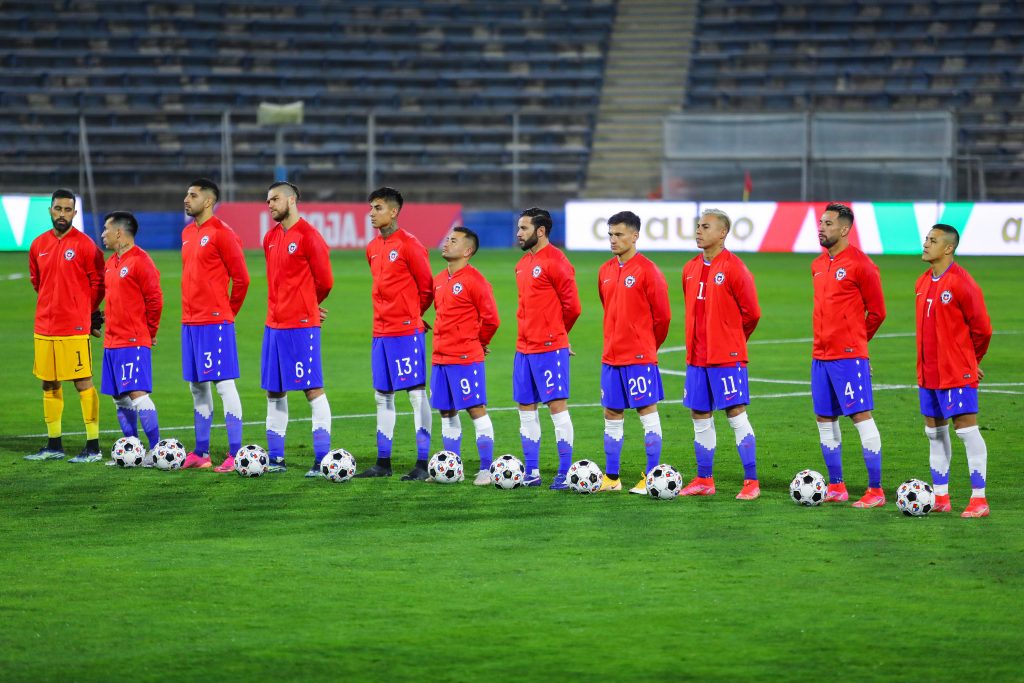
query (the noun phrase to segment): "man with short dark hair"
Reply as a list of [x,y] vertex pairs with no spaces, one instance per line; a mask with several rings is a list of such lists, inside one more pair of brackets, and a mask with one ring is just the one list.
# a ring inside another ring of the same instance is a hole
[[156,341],[163,305],[159,271],[148,254],[134,243],[139,226],[136,217],[127,211],[115,211],[104,216],[103,245],[114,252],[106,262],[105,271],[106,301],[105,309],[106,327],[104,343],[101,391],[113,399],[122,433],[127,437],[138,437],[138,425],[140,421],[149,446],[143,466],[152,467],[155,447],[160,438],[157,410],[151,396],[153,379],[151,349]]
[[99,448],[98,395],[92,380],[93,372],[89,334],[97,336],[103,319],[97,308],[104,297],[103,254],[89,237],[71,226],[77,209],[75,195],[67,189],[59,189],[52,193],[50,211],[52,229],[34,239],[29,249],[29,270],[31,283],[38,296],[35,313],[33,374],[42,381],[44,419],[47,428],[48,444],[35,453],[25,456],[26,460],[64,459],[65,455],[62,441],[63,381],[72,381],[79,394],[86,434],[86,445],[79,455],[68,461],[75,463],[97,462],[102,458]]
[[492,288],[482,274],[468,263],[479,247],[479,239],[475,232],[460,225],[452,229],[442,246],[442,255],[449,265],[435,276],[433,293],[435,310],[434,338],[431,397],[442,418],[442,437],[445,450],[460,454],[462,433],[459,411],[465,409],[473,420],[480,466],[473,483],[480,486],[492,483],[489,468],[492,463],[494,444],[494,429],[486,409],[487,398],[484,357],[489,353],[489,345],[500,324]]
[[233,468],[233,457],[242,445],[242,408],[235,381],[240,376],[234,321],[244,301],[249,285],[249,277],[240,238],[229,226],[214,215],[214,208],[219,198],[219,189],[210,179],[200,178],[190,182],[184,201],[185,213],[195,220],[182,230],[182,360],[183,376],[193,395],[195,447],[186,458],[183,468],[208,468],[212,466],[210,455],[210,437],[213,408],[212,383],[222,399],[229,449],[217,472],[230,472]]
[[922,260],[931,265],[916,282],[916,309],[917,367],[920,407],[925,420],[925,433],[929,441],[931,472],[935,495],[934,512],[951,512],[951,505],[948,487],[951,456],[951,443],[948,426],[951,419],[957,435],[965,445],[972,490],[969,504],[961,516],[969,519],[989,516],[986,494],[987,446],[977,424],[979,382],[985,376],[979,365],[987,350],[992,336],[992,329],[981,289],[967,271],[954,261],[960,235],[955,228],[946,224],[935,224],[924,240]]
[[559,464],[551,489],[560,490],[568,488],[564,478],[572,462],[574,434],[567,403],[570,390],[570,358],[572,354],[568,334],[582,312],[573,267],[562,251],[550,243],[552,221],[549,211],[531,207],[520,214],[517,224],[517,241],[524,253],[515,270],[518,293],[518,331],[513,368],[513,398],[519,404],[520,432],[526,472],[525,486],[540,486],[539,456],[541,431],[536,404],[542,403],[548,406],[554,428]]
[[607,220],[610,249],[614,256],[599,269],[598,278],[599,295],[604,309],[604,345],[602,357],[601,400],[605,416],[604,442],[606,459],[605,472],[600,491],[621,491],[620,462],[624,436],[624,413],[627,408],[636,409],[643,429],[648,472],[661,461],[662,435],[658,406],[664,395],[658,363],[657,351],[666,339],[671,319],[671,311],[666,280],[655,264],[638,252],[636,247],[641,225],[640,218],[632,212],[622,211]]

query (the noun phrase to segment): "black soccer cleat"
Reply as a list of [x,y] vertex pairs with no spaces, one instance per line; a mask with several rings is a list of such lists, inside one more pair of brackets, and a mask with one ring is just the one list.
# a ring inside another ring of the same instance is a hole
[[391,477],[393,473],[391,468],[386,468],[376,464],[362,472],[355,474],[352,478],[366,478],[387,477]]
[[417,461],[413,469],[401,477],[400,481],[425,481],[430,478],[427,469],[427,465],[426,461]]

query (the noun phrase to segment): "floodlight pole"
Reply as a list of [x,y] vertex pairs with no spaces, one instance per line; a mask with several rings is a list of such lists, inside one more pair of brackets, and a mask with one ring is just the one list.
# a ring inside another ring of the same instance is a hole
[[513,155],[512,174],[512,209],[517,211],[520,206],[520,147],[519,143],[520,133],[520,117],[518,112],[512,113],[512,151]]
[[366,159],[366,190],[368,194],[375,190],[376,174],[376,137],[375,133],[376,123],[375,113],[371,112],[367,116]]
[[231,131],[231,112],[229,108],[222,113],[221,170],[221,181],[225,196],[225,201],[234,201],[234,179],[233,156],[233,147]]
[[275,142],[276,147],[275,178],[276,181],[287,181],[287,169],[285,161],[284,132],[283,126],[276,127]]
[[88,191],[90,204],[88,213],[92,223],[93,236],[96,240],[100,240],[100,231],[95,215],[98,210],[98,206],[96,200],[95,187],[91,163],[91,155],[88,141],[87,126],[84,115],[80,115],[79,122],[80,184],[83,168]]

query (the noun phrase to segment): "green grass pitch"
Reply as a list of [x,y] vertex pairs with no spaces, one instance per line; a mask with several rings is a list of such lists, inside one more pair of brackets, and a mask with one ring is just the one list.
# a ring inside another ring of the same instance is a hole
[[[23,253],[0,257],[0,354],[6,391],[0,410],[0,681],[324,680],[745,680],[813,679],[1020,680],[1024,541],[1020,475],[1024,310],[1019,303],[1020,259],[962,258],[983,287],[996,332],[987,360],[980,422],[988,445],[991,518],[965,521],[956,514],[908,520],[892,505],[896,484],[910,477],[928,478],[928,458],[914,385],[913,283],[925,266],[915,257],[878,257],[890,313],[871,349],[888,507],[860,512],[844,505],[802,510],[788,500],[788,481],[804,466],[824,470],[808,393],[812,294],[808,255],[747,255],[758,285],[764,316],[751,345],[752,423],[757,434],[763,498],[750,504],[732,500],[743,476],[724,416],[718,415],[717,497],[664,503],[624,494],[583,497],[541,489],[501,491],[376,480],[335,485],[301,478],[312,457],[308,408],[301,394],[292,394],[288,474],[251,480],[208,472],[115,471],[99,465],[25,462],[20,456],[39,448],[44,430],[38,381],[31,376],[33,296]],[[370,381],[370,280],[360,253],[333,253],[336,282],[323,335],[326,388],[334,415],[333,440],[369,465],[374,455],[374,406]],[[598,385],[601,339],[596,273],[606,254],[573,254],[585,310],[573,334],[572,398],[577,457],[603,458]],[[516,299],[513,271],[518,251],[484,251],[472,261],[493,283],[503,323],[487,362],[497,453],[519,453],[518,420],[510,397]],[[156,253],[167,303],[155,355],[155,401],[165,433],[191,445],[191,402],[179,366],[180,262],[177,253]],[[252,287],[238,322],[246,442],[263,442],[264,398],[258,384],[266,285],[261,254],[249,253]],[[665,458],[690,479],[695,470],[690,419],[680,404],[682,376],[665,374],[667,400],[662,406]],[[661,368],[683,370],[680,268],[692,254],[654,254],[670,284],[675,316]],[[398,397],[396,476],[412,465],[415,448],[407,400]],[[623,477],[630,486],[645,462],[638,419],[627,414]],[[860,495],[866,481],[856,430],[842,422],[850,493]],[[65,448],[77,452],[84,440],[77,396],[65,385]],[[955,437],[951,490],[956,513],[967,503],[969,488],[963,447]],[[542,467],[548,480],[556,463],[550,419],[543,413]],[[113,406],[106,397],[101,404],[102,445],[109,449],[116,427]],[[467,464],[473,469],[472,428],[464,417]],[[214,451],[227,448],[223,428],[214,428]]]

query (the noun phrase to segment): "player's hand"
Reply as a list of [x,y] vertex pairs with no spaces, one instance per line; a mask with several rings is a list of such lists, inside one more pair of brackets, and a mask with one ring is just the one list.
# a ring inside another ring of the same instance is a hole
[[103,311],[97,310],[91,314],[90,334],[95,337],[100,337],[102,327],[105,321]]
[[153,337],[152,340],[151,344],[152,346],[156,346],[158,343],[158,341],[156,337]]
[[576,356],[576,353],[575,353],[570,345],[568,348],[568,354],[570,357],[575,356]]
[[432,326],[425,320],[423,320],[424,332],[424,333],[428,333],[432,330]]
[[321,323],[325,322],[327,318],[328,310],[322,307],[319,307],[319,315],[320,321]]
[[485,345],[483,347],[482,345],[484,356],[488,355],[490,352],[489,346]]
[[979,381],[983,380],[985,374],[981,367],[979,365],[978,370],[978,377]]

